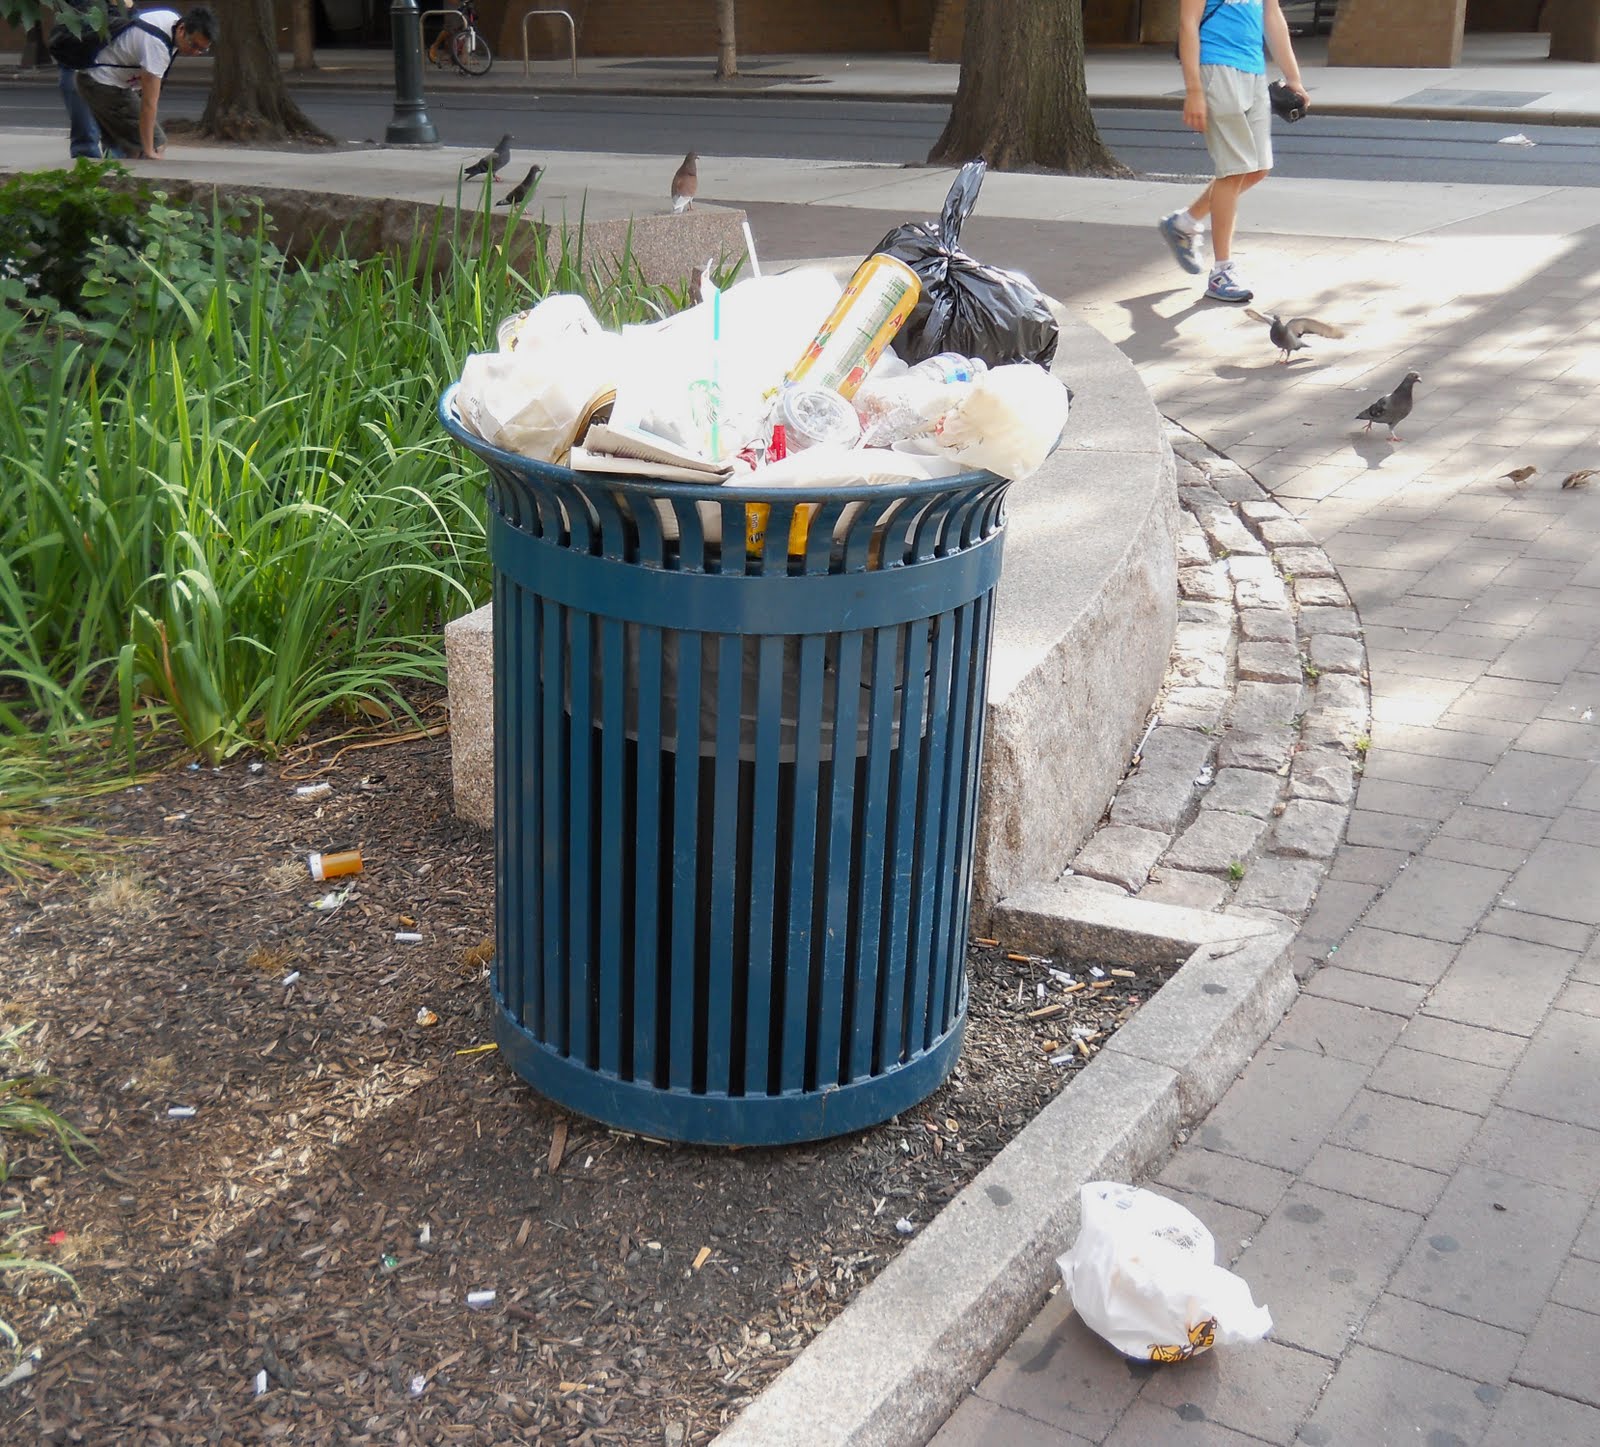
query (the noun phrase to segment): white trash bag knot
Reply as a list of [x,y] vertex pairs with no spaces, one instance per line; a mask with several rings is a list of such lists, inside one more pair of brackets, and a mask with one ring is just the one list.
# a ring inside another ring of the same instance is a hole
[[1081,1227],[1071,1250],[1057,1260],[1075,1310],[1089,1327],[1127,1357],[1157,1362],[1178,1362],[1213,1348],[1261,1340],[1272,1329],[1269,1310],[1255,1304],[1248,1283],[1215,1262],[1215,1241],[1202,1222],[1182,1206],[1148,1190],[1114,1182],[1091,1182],[1081,1187]]

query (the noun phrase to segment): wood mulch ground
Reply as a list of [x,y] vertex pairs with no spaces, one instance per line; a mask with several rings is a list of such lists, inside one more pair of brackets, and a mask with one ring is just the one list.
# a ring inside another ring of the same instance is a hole
[[[450,814],[448,739],[347,752],[317,777],[332,788],[317,800],[293,792],[326,762],[176,769],[95,805],[105,828],[129,841],[101,875],[0,889],[0,998],[4,1021],[37,1020],[29,1045],[63,1082],[55,1101],[96,1143],[80,1169],[38,1146],[15,1150],[0,1206],[21,1205],[37,1250],[75,1272],[79,1296],[41,1278],[10,1279],[1,1312],[40,1351],[33,1375],[0,1392],[0,1442],[156,1444],[294,1442],[687,1444],[708,1442],[1056,1092],[1159,983],[1162,971],[1091,975],[1087,962],[1045,962],[975,945],[966,1049],[951,1080],[923,1105],[873,1130],[802,1148],[726,1150],[658,1145],[565,1113],[519,1082],[492,1051],[461,1054],[489,1040],[492,843]],[[331,889],[308,880],[307,851],[359,844],[367,866],[339,909],[313,908]]]

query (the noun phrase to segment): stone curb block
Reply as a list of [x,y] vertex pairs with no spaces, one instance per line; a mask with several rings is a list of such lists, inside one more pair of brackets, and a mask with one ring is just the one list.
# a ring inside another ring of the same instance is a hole
[[[836,1320],[715,1441],[727,1447],[921,1447],[1039,1309],[1056,1277],[1055,1258],[1069,1246],[1079,1224],[1077,1185],[1093,1179],[1135,1180],[1147,1176],[1169,1155],[1177,1132],[1210,1109],[1277,1022],[1297,991],[1288,955],[1294,931],[1288,925],[1131,900],[1055,885],[999,906],[997,928],[1027,927],[1029,947],[1055,951],[1111,936],[1117,919],[1134,925],[1121,957],[1151,962],[1172,949],[1187,949],[1190,957],[1093,1061],[983,1170]],[[1064,898],[1086,906],[1085,917],[1053,910]]]

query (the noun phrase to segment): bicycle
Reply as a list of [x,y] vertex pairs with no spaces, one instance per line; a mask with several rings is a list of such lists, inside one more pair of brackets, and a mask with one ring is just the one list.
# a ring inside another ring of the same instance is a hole
[[445,49],[450,60],[460,72],[475,77],[480,77],[488,72],[493,62],[493,55],[487,40],[479,28],[476,7],[472,0],[462,0],[453,13],[459,24],[453,33],[441,33],[429,47],[428,54],[434,65],[442,67],[444,63],[439,57],[440,48]]

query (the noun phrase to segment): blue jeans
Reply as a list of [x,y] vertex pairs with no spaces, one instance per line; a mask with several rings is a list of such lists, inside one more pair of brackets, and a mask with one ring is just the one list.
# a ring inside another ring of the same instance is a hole
[[90,109],[76,87],[77,72],[58,65],[58,86],[68,114],[70,134],[70,153],[73,158],[85,157],[98,160],[102,154],[100,130]]

